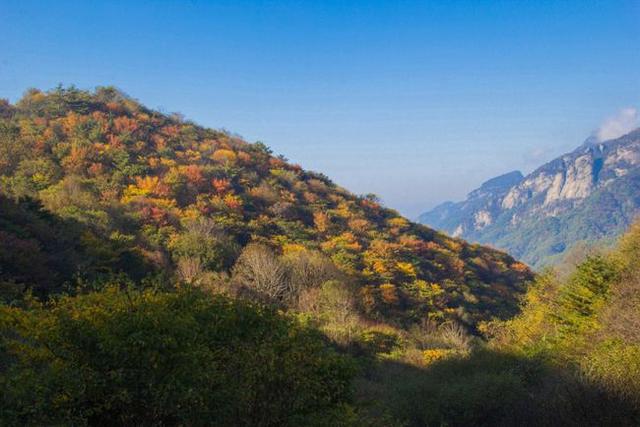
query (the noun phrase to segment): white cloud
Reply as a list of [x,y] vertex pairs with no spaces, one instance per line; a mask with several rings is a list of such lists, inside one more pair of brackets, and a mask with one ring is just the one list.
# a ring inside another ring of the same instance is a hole
[[614,116],[607,118],[596,132],[596,135],[599,141],[604,141],[617,138],[631,131],[640,126],[640,115],[638,109],[632,107],[628,107],[621,110]]

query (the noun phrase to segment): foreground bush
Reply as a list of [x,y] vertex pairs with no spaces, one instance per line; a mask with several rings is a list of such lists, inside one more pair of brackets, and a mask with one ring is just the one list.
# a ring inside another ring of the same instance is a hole
[[0,387],[3,391],[0,401],[3,425],[290,425],[326,424],[343,421],[348,409],[349,385],[352,374],[351,364],[327,346],[319,334],[270,309],[186,289],[173,293],[121,290],[117,287],[109,287],[103,291],[75,297],[63,297],[45,306],[37,304],[28,309],[0,306]]

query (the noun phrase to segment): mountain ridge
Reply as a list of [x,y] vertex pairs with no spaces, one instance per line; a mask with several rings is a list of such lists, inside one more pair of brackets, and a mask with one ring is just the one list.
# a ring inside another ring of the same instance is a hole
[[[615,237],[631,224],[640,207],[636,194],[638,186],[637,176],[640,168],[640,128],[616,139],[598,142],[590,138],[577,148],[542,165],[513,185],[483,192],[483,186],[471,192],[463,202],[443,204],[420,216],[418,221],[454,235],[500,248],[538,267],[545,265],[547,261],[562,254],[578,241],[607,239]],[[608,201],[599,208],[588,202],[595,199]],[[589,218],[588,208],[594,212],[601,211],[597,218]],[[524,240],[535,238],[539,243],[532,242],[529,249]],[[621,196],[628,193],[626,200]]]

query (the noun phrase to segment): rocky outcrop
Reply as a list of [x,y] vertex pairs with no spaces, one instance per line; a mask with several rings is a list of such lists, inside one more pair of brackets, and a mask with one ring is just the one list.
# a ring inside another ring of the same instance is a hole
[[[636,187],[636,180],[640,170],[640,128],[618,139],[600,142],[591,137],[577,149],[542,166],[525,177],[519,172],[513,172],[491,179],[469,194],[466,200],[457,203],[447,202],[420,216],[419,221],[460,237],[494,245],[508,251],[535,265],[543,265],[571,247],[577,240],[588,240],[614,236],[630,223],[640,210],[640,193],[628,192]],[[548,243],[548,248],[543,249],[530,242],[521,242],[524,232]],[[601,198],[607,202],[600,206],[586,203],[594,198]],[[584,218],[585,224],[578,223],[576,217]],[[604,211],[609,212],[609,218],[601,218]],[[563,232],[557,227],[570,229],[571,233]],[[592,209],[591,215],[583,210]]]
[[465,201],[460,203],[446,202],[438,206],[431,211],[421,215],[419,221],[426,224],[432,223],[456,237],[464,235],[471,230],[480,230],[492,223],[501,209],[501,203],[505,195],[509,190],[522,181],[524,177],[520,171],[514,171],[489,180],[482,184],[481,187],[471,192]]

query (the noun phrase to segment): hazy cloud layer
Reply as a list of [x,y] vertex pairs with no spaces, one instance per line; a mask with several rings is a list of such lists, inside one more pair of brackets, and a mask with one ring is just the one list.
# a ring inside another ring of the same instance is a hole
[[640,116],[637,108],[629,107],[621,110],[614,116],[607,118],[596,132],[596,135],[599,141],[603,141],[617,138],[627,133],[640,126]]

